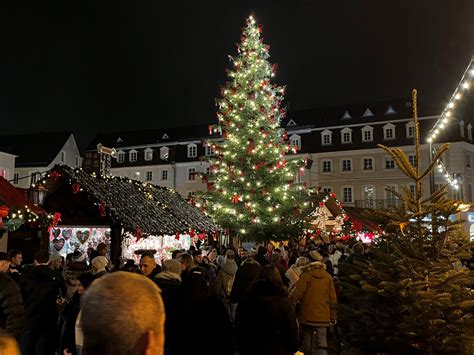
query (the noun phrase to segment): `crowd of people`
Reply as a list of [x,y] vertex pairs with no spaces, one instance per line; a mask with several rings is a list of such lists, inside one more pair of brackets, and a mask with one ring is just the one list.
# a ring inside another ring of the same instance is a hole
[[[0,328],[6,330],[19,344],[20,353],[27,355],[72,354],[242,354],[293,354],[300,350],[305,354],[328,354],[328,338],[335,341],[336,308],[338,293],[334,280],[338,272],[338,263],[364,254],[364,245],[356,244],[351,250],[335,244],[290,248],[269,243],[251,249],[222,247],[215,245],[191,246],[190,250],[175,250],[168,260],[157,261],[153,252],[143,252],[137,265],[132,259],[115,268],[108,258],[107,246],[103,244],[84,253],[77,251],[63,259],[59,254],[49,255],[47,251],[36,252],[34,266],[22,266],[22,253],[16,249],[0,255]],[[146,290],[140,293],[139,284]]]

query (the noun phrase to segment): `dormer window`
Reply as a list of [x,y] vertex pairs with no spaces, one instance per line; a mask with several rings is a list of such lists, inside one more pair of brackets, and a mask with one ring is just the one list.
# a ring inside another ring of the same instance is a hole
[[393,140],[396,138],[395,135],[395,125],[389,123],[383,126],[384,136],[384,140]]
[[206,146],[206,156],[211,156],[215,155],[215,151],[212,144],[210,144]]
[[295,126],[297,125],[295,121],[292,119],[290,119],[286,126]]
[[407,138],[414,138],[415,136],[415,126],[413,122],[410,122],[405,125],[406,127],[406,134]]
[[387,108],[387,109],[385,113],[385,115],[393,115],[397,114],[397,113],[391,105]]
[[332,132],[329,130],[325,130],[321,132],[321,144],[324,145],[331,145],[332,143]]
[[352,129],[345,127],[347,128],[342,129],[341,132],[341,142],[344,144],[352,143]]
[[193,158],[197,157],[197,145],[193,143],[192,143],[187,146],[187,157],[189,158]]
[[373,117],[375,116],[373,112],[369,109],[371,108],[367,108],[362,116],[364,118],[369,117]]
[[362,135],[362,141],[365,142],[373,142],[373,127],[369,126],[365,126],[361,129]]
[[124,163],[125,161],[125,154],[126,156],[125,152],[121,151],[120,150],[117,154],[117,162],[120,163]]
[[163,160],[167,160],[169,157],[169,148],[167,147],[164,147],[160,148],[160,159]]
[[301,148],[301,137],[298,135],[292,135],[290,138],[290,143],[292,147],[296,147],[297,150],[300,150]]
[[348,111],[346,110],[341,118],[341,120],[345,120],[352,119],[352,117]]
[[129,161],[132,162],[136,162],[138,157],[138,152],[135,150],[131,150],[129,153]]
[[144,152],[145,161],[149,161],[153,160],[153,150],[151,148],[147,148]]

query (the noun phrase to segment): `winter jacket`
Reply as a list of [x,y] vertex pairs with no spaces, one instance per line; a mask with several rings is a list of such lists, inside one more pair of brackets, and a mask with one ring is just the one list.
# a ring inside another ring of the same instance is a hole
[[333,254],[329,254],[329,260],[332,264],[334,271],[334,275],[337,275],[338,273],[338,262],[340,258],[342,255],[337,249]]
[[294,288],[290,296],[291,301],[295,304],[299,304],[299,309],[297,315],[299,322],[303,324],[317,326],[329,326],[331,319],[336,319],[336,310],[334,304],[337,303],[335,288],[332,278],[324,269],[324,264],[320,262],[315,262],[303,267],[301,277],[296,283]]
[[246,295],[237,307],[236,314],[236,324],[239,350],[241,355],[287,355],[294,354],[297,350],[298,339],[297,334],[297,324],[293,305],[290,303],[283,290],[279,290],[274,284],[266,280],[259,280],[251,287]]
[[234,260],[228,259],[222,267],[217,276],[216,283],[216,291],[218,296],[222,299],[229,299],[231,291],[234,280],[238,267]]
[[23,328],[24,314],[24,308],[22,304],[22,300],[20,290],[14,280],[4,273],[0,272],[0,330],[4,329],[5,330],[18,339],[19,338]]
[[86,262],[74,262],[64,269],[63,274],[63,278],[67,288],[66,299],[70,300],[77,289],[77,277],[82,274],[88,273],[89,269],[85,263]]
[[161,290],[161,294],[164,304],[166,317],[165,324],[165,354],[173,354],[179,343],[182,339],[180,335],[180,327],[178,314],[180,309],[179,298],[179,290],[181,283],[181,276],[169,271],[164,271],[157,274],[154,280]]
[[80,305],[80,296],[76,291],[73,296],[71,300],[67,305],[62,315],[64,321],[62,327],[60,341],[60,348],[61,354],[64,349],[68,349],[74,355],[76,354],[75,330],[76,326],[76,321],[81,308]]
[[230,296],[231,303],[239,303],[243,298],[252,282],[253,282],[260,272],[261,268],[257,262],[247,262],[238,269],[236,273],[235,278]]
[[161,266],[157,264],[155,268],[152,271],[147,277],[152,280],[154,281],[156,277],[162,270]]
[[55,327],[58,317],[56,301],[60,294],[65,294],[66,288],[63,280],[58,277],[57,273],[52,270],[46,265],[38,265],[31,272],[24,277],[24,281],[22,287],[22,291],[25,310],[25,329],[28,330],[34,329],[39,330],[48,329],[48,327]]

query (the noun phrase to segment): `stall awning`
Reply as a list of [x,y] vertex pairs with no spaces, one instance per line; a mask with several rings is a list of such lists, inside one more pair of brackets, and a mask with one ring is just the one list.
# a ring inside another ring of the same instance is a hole
[[376,222],[369,219],[363,215],[364,210],[363,208],[353,207],[346,207],[344,208],[346,213],[350,218],[353,224],[358,224],[363,228],[361,229],[369,231],[373,232],[377,232],[379,230],[379,226]]

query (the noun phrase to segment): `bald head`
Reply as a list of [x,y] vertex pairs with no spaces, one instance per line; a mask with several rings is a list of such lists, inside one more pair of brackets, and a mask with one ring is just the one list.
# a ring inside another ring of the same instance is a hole
[[82,297],[82,307],[81,324],[84,336],[84,355],[100,354],[107,355],[120,355],[139,354],[162,355],[164,344],[164,330],[165,312],[159,288],[149,279],[141,275],[125,272],[116,272],[104,276],[94,281]]

